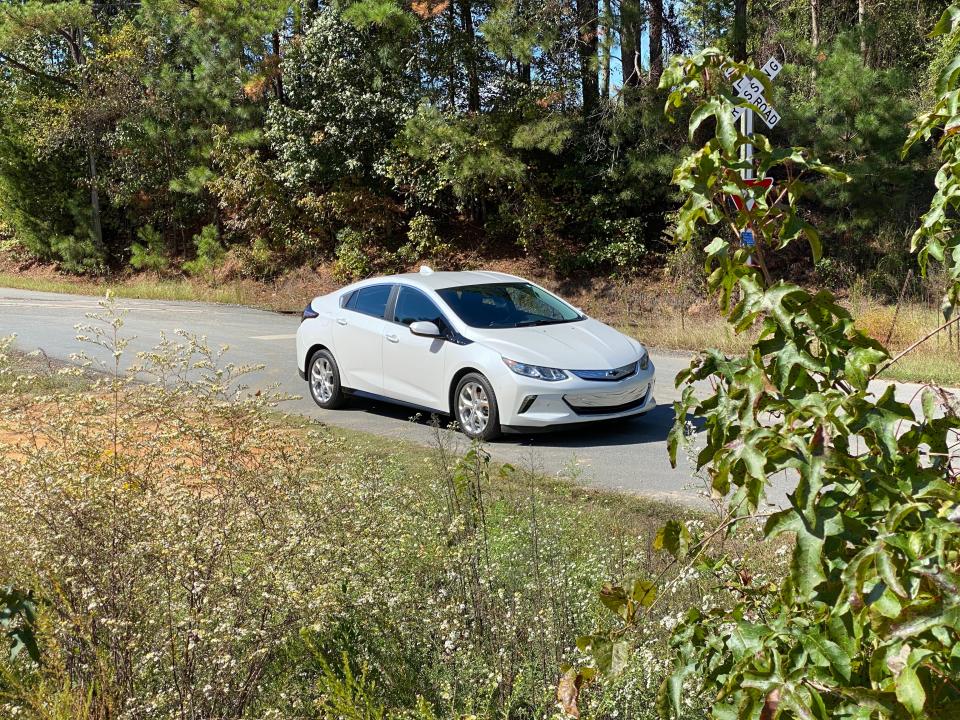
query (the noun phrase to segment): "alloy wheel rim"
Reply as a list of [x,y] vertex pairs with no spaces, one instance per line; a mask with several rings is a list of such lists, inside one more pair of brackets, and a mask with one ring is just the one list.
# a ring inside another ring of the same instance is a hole
[[485,390],[479,382],[469,382],[461,388],[458,399],[458,418],[462,427],[471,434],[478,435],[484,431],[489,421],[489,399]]
[[314,396],[323,402],[327,402],[333,397],[334,391],[334,375],[332,363],[326,357],[320,357],[313,364],[311,372],[311,386]]

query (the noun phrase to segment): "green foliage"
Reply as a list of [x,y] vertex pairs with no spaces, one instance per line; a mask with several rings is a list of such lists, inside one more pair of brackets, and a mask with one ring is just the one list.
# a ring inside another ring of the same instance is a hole
[[185,262],[184,269],[189,273],[195,275],[203,275],[212,273],[221,263],[226,253],[220,241],[218,230],[215,225],[208,225],[203,227],[200,233],[194,236],[194,241],[196,248],[196,255],[195,259]]
[[[226,270],[266,279],[299,265],[333,260],[338,231],[350,227],[373,233],[371,244],[385,257],[417,241],[399,237],[418,213],[442,219],[445,242],[458,249],[504,252],[514,245],[557,271],[630,274],[665,261],[664,229],[681,200],[667,180],[688,139],[660,117],[663,93],[632,70],[629,56],[649,9],[637,0],[588,6],[571,0],[459,0],[455,2],[363,0],[320,6],[288,0],[144,0],[103,10],[82,2],[19,1],[0,22],[0,210],[23,246],[39,258],[77,273],[102,273],[127,266],[143,227],[160,232],[171,264],[195,263],[193,233],[215,223],[234,263],[225,259]],[[812,47],[809,3],[789,0],[774,7],[752,6],[746,31],[751,52],[780,48],[787,62],[772,97],[786,115],[772,136],[807,146],[823,160],[843,164],[856,183],[810,178],[814,198],[803,219],[818,222],[829,257],[867,273],[883,256],[897,255],[873,285],[897,288],[913,265],[901,235],[928,199],[931,143],[919,143],[904,164],[896,158],[905,122],[924,93],[933,92],[925,67],[949,65],[950,43],[924,38],[938,0],[895,0],[870,8],[859,26],[853,4],[821,3],[819,46]],[[664,54],[717,42],[729,50],[732,5],[718,0],[687,0],[665,4]],[[363,198],[353,209],[381,207],[392,220],[376,226],[333,210],[344,194]],[[770,271],[779,277],[795,274],[788,260]],[[732,137],[732,123],[723,115],[725,143]]]
[[436,173],[441,183],[449,188],[460,202],[506,192],[523,181],[526,169],[521,161],[506,152],[493,124],[470,118],[459,119],[445,115],[433,106],[424,106],[406,123],[402,138],[404,150],[415,160],[425,163]]
[[422,259],[441,260],[452,251],[451,246],[442,239],[437,230],[435,221],[430,216],[423,214],[417,214],[410,221],[407,233],[407,242],[398,249],[397,254],[402,261],[409,263]]
[[369,26],[361,30],[346,22],[332,10],[324,10],[313,18],[310,28],[296,46],[291,47],[281,66],[288,88],[285,103],[271,105],[267,125],[267,136],[281,163],[281,176],[287,186],[296,189],[311,187],[324,189],[347,178],[371,181],[378,176],[377,161],[402,125],[407,112],[405,100],[410,79],[392,59],[378,52],[386,30]]
[[960,31],[956,6],[950,6],[936,27],[935,33],[948,36],[948,43],[956,53],[943,69],[936,85],[937,96],[933,107],[917,117],[904,150],[904,155],[921,139],[930,139],[934,133],[940,133],[939,147],[941,164],[935,179],[936,193],[911,242],[911,250],[917,253],[921,268],[925,271],[931,259],[943,265],[948,277],[948,288],[943,300],[942,311],[947,320],[952,318],[960,299],[960,233],[957,228],[956,215],[960,205],[960,186],[957,163],[960,158],[960,143],[955,132],[960,123],[957,110],[957,100],[960,95],[960,50],[958,46]]
[[584,255],[587,261],[597,267],[609,268],[618,273],[633,274],[639,270],[644,260],[649,257],[648,249],[645,243],[649,232],[644,218],[624,218],[622,219],[603,221],[604,235],[594,241],[586,248]]
[[336,260],[334,267],[334,271],[338,278],[346,282],[362,279],[372,274],[374,265],[369,256],[371,243],[371,236],[361,231],[346,228],[337,234]]
[[36,607],[31,594],[10,586],[0,587],[0,626],[10,641],[9,657],[12,661],[25,649],[30,657],[35,662],[41,661],[34,631],[34,625],[36,621]]
[[[960,421],[950,396],[934,388],[923,389],[921,415],[896,398],[893,385],[877,392],[868,383],[891,358],[883,347],[857,330],[850,316],[827,290],[814,293],[764,277],[764,256],[804,237],[819,256],[816,232],[797,216],[802,182],[812,171],[840,177],[797,148],[775,149],[762,136],[756,143],[759,172],[782,168],[772,198],[758,198],[753,210],[732,211],[728,195],[746,196],[738,150],[744,139],[722,120],[731,110],[729,91],[715,80],[724,57],[711,49],[689,58],[676,58],[662,81],[670,90],[668,112],[693,99],[692,129],[712,115],[715,133],[677,168],[674,180],[688,196],[677,218],[676,237],[685,244],[697,239],[700,228],[718,233],[707,248],[708,281],[736,331],[757,330],[757,340],[744,356],[730,358],[714,350],[702,353],[676,378],[681,394],[669,443],[672,464],[688,441],[687,417],[704,422],[703,447],[691,451],[724,512],[716,528],[693,534],[675,522],[665,525],[654,544],[722,589],[727,601],[708,607],[691,606],[672,634],[676,668],[660,689],[659,710],[664,717],[680,715],[686,685],[703,686],[711,695],[714,718],[865,718],[950,717],[960,709],[960,692],[953,681],[960,673],[960,564],[959,498],[953,444]],[[762,519],[765,537],[792,536],[792,558],[782,582],[755,583],[751,566],[712,552],[714,538]],[[923,254],[934,257],[948,203],[936,200],[915,241]],[[785,473],[797,482],[782,510],[766,510],[768,479]],[[730,235],[749,221],[758,237],[756,249],[737,248]],[[953,121],[943,100],[937,120],[920,118],[917,135]],[[948,142],[939,187],[955,182]],[[594,656],[595,666],[612,672],[616,667]],[[706,381],[712,389],[703,397],[694,387]],[[753,68],[734,65],[736,73],[756,73]],[[759,261],[759,269],[747,263],[748,253]],[[952,93],[952,78],[940,91]]]
[[[906,75],[899,67],[884,69],[865,64],[853,37],[843,36],[827,48],[812,83],[802,65],[785,71],[776,84],[782,88],[775,98],[776,105],[787,109],[783,123],[789,125],[791,142],[807,145],[814,156],[842,168],[854,181],[840,183],[827,179],[814,184],[808,215],[816,215],[820,231],[825,237],[825,252],[860,273],[869,273],[879,262],[896,261],[897,269],[877,291],[880,296],[895,299],[908,269],[916,267],[906,239],[918,212],[929,200],[932,176],[928,160],[928,147],[919,146],[902,160],[899,152],[904,140],[904,129],[917,109],[909,87],[917,80]],[[798,94],[798,86],[810,83],[810,88]]]
[[159,231],[148,225],[141,229],[138,233],[139,241],[132,244],[130,263],[134,269],[153,271],[159,275],[170,267],[170,259],[167,253],[165,240]]

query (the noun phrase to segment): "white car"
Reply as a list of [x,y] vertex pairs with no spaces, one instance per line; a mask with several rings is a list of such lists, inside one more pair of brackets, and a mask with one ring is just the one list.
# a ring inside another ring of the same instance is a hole
[[296,341],[299,371],[316,403],[324,409],[339,408],[351,395],[375,398],[453,417],[467,437],[489,440],[503,431],[528,431],[643,414],[654,408],[654,367],[643,345],[574,308],[546,290],[519,277],[493,272],[435,272],[425,267],[418,272],[364,280],[313,300],[304,310]]

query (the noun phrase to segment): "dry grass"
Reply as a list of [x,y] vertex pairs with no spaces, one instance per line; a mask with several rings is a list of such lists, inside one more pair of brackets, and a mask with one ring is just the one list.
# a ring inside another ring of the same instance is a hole
[[104,281],[95,279],[31,276],[25,276],[9,273],[0,273],[0,286],[11,288],[49,292],[100,296],[109,291],[118,297],[139,299],[199,301],[229,304],[253,304],[254,298],[239,285],[230,284],[214,287],[182,279],[172,280],[139,278],[117,281]]

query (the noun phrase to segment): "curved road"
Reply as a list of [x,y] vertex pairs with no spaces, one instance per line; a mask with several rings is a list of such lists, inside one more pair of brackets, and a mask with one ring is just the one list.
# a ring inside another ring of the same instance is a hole
[[[587,428],[528,436],[508,435],[487,447],[496,459],[550,474],[571,475],[583,483],[691,504],[704,504],[685,458],[676,471],[669,467],[665,440],[673,421],[672,402],[679,397],[673,386],[673,376],[689,362],[689,355],[651,352],[657,371],[657,408],[639,419],[598,424]],[[231,346],[226,359],[237,364],[264,364],[266,368],[247,379],[255,387],[276,384],[285,392],[306,396],[306,388],[296,372],[293,340],[300,317],[235,306],[187,302],[117,299],[117,307],[125,311],[123,334],[132,338],[128,353],[131,362],[137,351],[150,349],[159,342],[162,330],[170,334],[176,329],[206,336],[211,347]],[[55,359],[67,360],[81,349],[93,356],[93,348],[76,340],[76,324],[88,322],[85,315],[101,311],[97,298],[0,288],[0,337],[16,333],[16,348],[27,352],[40,349]],[[425,422],[410,422],[412,410],[355,399],[345,410],[322,411],[307,396],[284,404],[283,409],[316,417],[329,424],[430,446],[434,430]],[[770,495],[776,502],[789,490],[789,479],[777,480]],[[904,385],[901,390],[908,399],[917,387]]]

